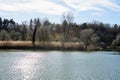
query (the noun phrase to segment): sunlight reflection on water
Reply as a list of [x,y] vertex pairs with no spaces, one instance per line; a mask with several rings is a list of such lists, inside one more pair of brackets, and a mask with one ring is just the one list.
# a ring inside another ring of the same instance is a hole
[[[22,77],[24,80],[28,80],[32,79],[34,75],[35,75],[38,68],[40,69],[44,68],[43,67],[41,62],[44,56],[44,54],[38,54],[34,52],[28,54],[27,52],[24,56],[25,57],[23,57],[15,62],[15,65],[13,65],[13,69],[17,70],[15,71],[20,71],[20,73]],[[39,65],[39,67],[35,67],[38,66]]]

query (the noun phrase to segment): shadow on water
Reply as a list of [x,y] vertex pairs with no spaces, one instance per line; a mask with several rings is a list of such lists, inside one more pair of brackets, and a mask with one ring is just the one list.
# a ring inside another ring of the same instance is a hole
[[112,55],[120,55],[120,52],[113,52]]
[[[100,51],[100,52],[98,51],[99,54],[120,55],[120,52],[114,52],[114,51]],[[101,53],[102,52],[102,53]]]

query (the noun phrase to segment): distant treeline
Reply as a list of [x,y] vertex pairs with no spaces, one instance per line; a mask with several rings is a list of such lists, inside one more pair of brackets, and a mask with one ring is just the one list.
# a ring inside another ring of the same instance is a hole
[[86,23],[80,24],[74,23],[73,19],[74,19],[72,15],[70,14],[66,14],[68,15],[63,15],[63,19],[61,23],[62,24],[58,24],[52,23],[48,20],[45,20],[43,21],[38,18],[32,19],[29,22],[29,24],[24,22],[21,24],[15,23],[17,22],[12,19],[11,20],[5,19],[0,18],[0,41],[32,41],[34,47],[35,45],[35,41],[40,42],[60,42],[64,45],[65,42],[78,42],[86,49],[88,49],[88,47],[98,48],[100,49],[110,47],[116,48],[120,46],[120,25],[114,24],[115,25],[105,24],[104,23],[95,21],[90,23]]

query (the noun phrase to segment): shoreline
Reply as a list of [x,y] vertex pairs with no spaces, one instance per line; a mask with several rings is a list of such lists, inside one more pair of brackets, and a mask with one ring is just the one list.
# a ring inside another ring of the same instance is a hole
[[4,50],[2,51],[8,50],[6,51],[10,50],[14,50],[12,51],[17,50],[18,52],[18,50],[22,51],[20,50],[24,51],[22,50],[29,51],[81,51],[85,52],[83,51],[87,52],[86,51],[88,52],[91,51],[89,52],[94,51],[114,51],[112,52],[116,51],[114,52],[120,52],[120,50],[113,49],[109,49],[97,50],[92,50],[94,49],[90,50],[83,50],[71,48],[72,49],[68,48],[56,47],[57,48],[49,47],[50,48],[46,47],[24,47],[26,46],[22,47],[14,47],[8,46],[10,47],[0,47],[0,51]]
[[94,46],[91,48],[92,47],[88,47],[88,50],[84,49],[86,48],[78,42],[66,42],[63,44],[60,42],[36,42],[34,47],[32,44],[32,42],[28,41],[0,41],[0,50],[31,50],[35,51],[36,50],[51,51],[119,51],[120,53],[120,46],[108,46],[104,47],[106,46],[102,47],[98,46]]

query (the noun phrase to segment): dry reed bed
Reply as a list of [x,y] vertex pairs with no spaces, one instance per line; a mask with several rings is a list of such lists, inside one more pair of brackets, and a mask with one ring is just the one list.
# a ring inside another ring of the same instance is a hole
[[[82,43],[76,42],[65,42],[64,44],[61,42],[38,42],[34,43],[37,45],[33,47],[32,42],[30,41],[0,41],[0,49],[13,49],[28,50],[80,50],[81,51],[85,50],[84,45]],[[102,49],[99,47],[92,47],[92,49],[90,47],[89,50],[110,50],[120,51],[120,46],[118,46],[114,47],[116,46],[110,46],[110,47],[106,49]]]
[[23,46],[30,46],[28,47],[32,46],[32,43],[29,41],[0,41],[0,47],[5,46],[17,47],[18,46],[22,47]]
[[[0,47],[8,46],[15,47],[32,47],[32,42],[30,41],[0,41]],[[44,46],[48,47],[46,46],[53,47],[63,47],[62,43],[60,42],[36,42],[36,44],[35,42],[36,46],[43,46],[46,47]],[[80,46],[80,43],[76,42],[77,43],[71,42],[65,42],[64,45],[65,48],[72,47],[76,47],[76,48]]]

